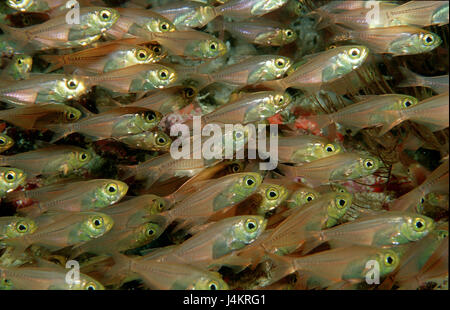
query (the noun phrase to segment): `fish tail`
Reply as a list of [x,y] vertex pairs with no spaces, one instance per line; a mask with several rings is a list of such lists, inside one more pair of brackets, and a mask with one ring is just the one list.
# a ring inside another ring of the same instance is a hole
[[274,254],[268,253],[269,258],[271,259],[273,264],[271,269],[269,273],[270,273],[270,283],[266,284],[266,285],[274,283],[288,275],[294,272],[295,270],[292,263],[292,259]]
[[401,117],[394,114],[397,111],[386,111],[384,114],[388,121],[382,126],[378,134],[378,137],[381,137],[393,128],[404,121],[405,119]]
[[286,177],[293,178],[297,177],[297,175],[295,167],[283,164],[279,164],[278,167],[278,168],[282,174],[286,176]]
[[132,260],[124,255],[116,252],[112,256],[113,261],[114,259],[114,264],[109,270],[104,273],[104,277],[102,280],[106,283],[113,283],[122,282],[131,272],[131,268]]
[[46,125],[46,128],[54,132],[54,134],[52,140],[51,139],[50,143],[53,143],[69,135],[74,132],[73,128],[72,128],[71,124],[66,125],[62,124],[50,124]]
[[423,78],[419,75],[415,73],[404,67],[399,67],[400,73],[404,76],[404,80],[403,81],[399,83],[398,87],[408,87],[425,86],[423,85],[424,83]]
[[50,64],[50,65],[45,71],[45,73],[48,73],[56,70],[64,66],[64,57],[60,55],[42,55],[39,57]]

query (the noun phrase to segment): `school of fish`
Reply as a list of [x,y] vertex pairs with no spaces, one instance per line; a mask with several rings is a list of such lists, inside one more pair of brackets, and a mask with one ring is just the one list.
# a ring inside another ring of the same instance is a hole
[[[448,289],[449,133],[449,1],[205,0],[0,0],[0,290],[81,290],[128,289],[175,290],[293,289],[413,290]],[[205,131],[214,124],[220,133],[212,146]],[[73,264],[79,265],[79,276],[75,282],[66,276]],[[187,128],[188,137],[177,137],[175,128]],[[275,159],[273,170],[260,168]],[[188,156],[176,156],[187,144]],[[215,157],[204,156],[213,146]]]

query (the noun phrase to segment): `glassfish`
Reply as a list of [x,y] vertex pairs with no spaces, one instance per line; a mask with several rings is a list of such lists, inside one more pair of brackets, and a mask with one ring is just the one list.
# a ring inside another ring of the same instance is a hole
[[139,133],[115,138],[116,140],[121,142],[132,148],[151,151],[165,152],[169,152],[172,139],[168,135],[161,131],[158,130],[156,131]]
[[32,219],[23,217],[11,216],[4,216],[0,218],[0,240],[10,238],[14,238],[28,234],[32,234],[37,228],[36,222]]
[[167,18],[173,23],[175,27],[182,27],[197,28],[205,26],[207,24],[217,16],[217,12],[215,7],[196,2],[175,1],[175,2],[166,4],[161,6],[152,7],[152,11],[153,11]]
[[14,190],[18,187],[25,184],[27,178],[27,174],[23,171],[19,169],[15,168],[4,167],[0,167],[0,198],[4,197],[8,193]]
[[381,163],[379,159],[373,156],[354,152],[346,152],[323,158],[298,166],[290,166],[283,164],[279,164],[278,167],[282,173],[289,177],[301,177],[308,183],[309,183],[314,187],[335,181],[356,179],[373,174],[379,168]]
[[237,19],[247,19],[253,17],[258,17],[271,12],[281,7],[287,3],[287,0],[267,0],[269,1],[261,0],[230,0],[215,8],[220,15]]
[[416,87],[418,86],[431,88],[434,91],[439,94],[449,92],[449,76],[447,75],[429,77],[427,76],[422,76],[413,72],[408,69],[404,67],[398,67],[404,78],[401,83],[396,86],[399,87]]
[[27,78],[32,68],[32,57],[27,55],[14,55],[13,57],[6,67],[2,71],[0,75],[4,78],[12,80],[22,80]]
[[89,151],[75,146],[53,146],[9,156],[0,156],[0,165],[5,166],[12,166],[20,168],[30,176],[61,174],[66,175],[74,171],[83,167],[89,163],[93,156]]
[[5,134],[1,133],[0,136],[0,153],[5,151],[9,149],[14,145],[14,141],[12,138]]

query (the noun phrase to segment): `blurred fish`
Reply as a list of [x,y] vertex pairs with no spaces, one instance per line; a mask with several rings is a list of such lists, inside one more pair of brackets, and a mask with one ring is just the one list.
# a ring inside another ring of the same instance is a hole
[[0,167],[0,198],[2,198],[8,193],[14,190],[18,187],[25,184],[26,179],[28,175],[20,169],[4,167]]
[[394,23],[406,23],[410,25],[422,26],[423,27],[434,25],[442,26],[449,23],[449,4],[444,1],[409,1],[388,11],[387,16],[392,19]]
[[0,289],[15,290],[103,290],[104,288],[102,284],[87,275],[81,274],[79,276],[79,280],[71,282],[67,280],[67,269],[62,268],[36,267],[0,267],[0,272],[3,278],[0,284]]
[[14,166],[24,171],[29,177],[33,176],[42,175],[47,176],[57,174],[67,175],[85,166],[89,163],[93,156],[88,150],[73,146],[52,146],[31,151],[8,156],[0,156],[0,166]]
[[216,8],[212,6],[196,2],[175,1],[162,6],[152,8],[152,11],[157,13],[167,18],[173,23],[175,27],[184,27],[197,28],[205,26],[207,24],[217,16]]
[[253,17],[258,17],[271,12],[281,7],[287,3],[287,0],[230,0],[215,8],[218,14],[223,16],[230,17],[238,19],[245,19]]
[[404,67],[398,67],[404,78],[401,83],[396,86],[399,87],[418,87],[418,86],[431,88],[434,91],[439,94],[449,92],[449,76],[447,75],[428,77],[422,76],[413,72],[408,69]]
[[316,199],[321,197],[320,193],[311,188],[305,187],[301,187],[292,193],[289,197],[287,201],[287,206],[292,209],[292,208],[296,208],[301,207],[304,205],[313,201]]
[[132,273],[136,273],[150,289],[192,290],[227,290],[228,286],[218,273],[206,271],[203,269],[185,264],[167,263],[161,263],[153,261],[147,261],[137,258],[129,258],[123,255],[114,255],[115,264],[114,268],[110,270],[110,274],[117,276],[121,275],[126,276]]

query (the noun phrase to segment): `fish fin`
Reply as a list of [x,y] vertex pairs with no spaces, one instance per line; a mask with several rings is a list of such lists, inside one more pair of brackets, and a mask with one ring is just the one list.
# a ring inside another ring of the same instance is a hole
[[405,120],[402,118],[398,118],[400,117],[395,118],[395,116],[393,113],[397,111],[387,111],[386,110],[385,115],[392,119],[392,122],[388,122],[383,125],[378,133],[378,137],[381,137],[393,128],[403,122]]
[[324,10],[316,9],[316,10],[312,12],[311,11],[309,15],[313,17],[317,15],[318,19],[317,23],[315,27],[317,27],[314,29],[320,30],[328,27],[334,24],[334,19],[333,14],[325,11]]
[[285,91],[288,87],[284,85],[284,84],[282,79],[277,80],[265,81],[263,82],[258,84],[257,86],[278,91]]
[[64,56],[58,55],[41,55],[39,57],[50,64],[50,66],[43,72],[48,73],[54,71],[64,66],[63,57]]
[[296,271],[292,264],[292,258],[280,256],[275,254],[267,253],[268,257],[272,260],[272,267],[269,273],[270,275],[270,283],[265,284],[265,286],[274,283],[288,275]]
[[306,119],[314,123],[315,123],[315,129],[318,130],[328,126],[328,125],[333,124],[333,121],[328,114],[320,114],[318,115],[313,115],[306,117]]
[[3,32],[5,34],[9,35],[14,41],[21,42],[29,42],[30,40],[29,36],[25,30],[21,28],[16,28],[8,26],[5,24],[0,24],[0,28]]
[[35,204],[28,207],[24,208],[23,208],[17,211],[18,214],[29,218],[35,218],[42,214],[44,210],[41,209],[38,204]]
[[398,87],[409,87],[422,86],[423,84],[423,80],[420,75],[417,74],[404,67],[399,66],[399,70],[404,77],[404,81],[403,79],[397,86]]
[[331,25],[333,26],[328,27],[328,28],[332,34],[332,35],[329,41],[332,42],[337,42],[350,40],[354,37],[353,36],[354,31],[349,30],[341,26],[339,26],[335,24]]
[[46,128],[54,132],[54,134],[50,143],[53,143],[69,135],[74,132],[71,125],[70,124],[64,125],[66,124],[50,124],[46,125]]

